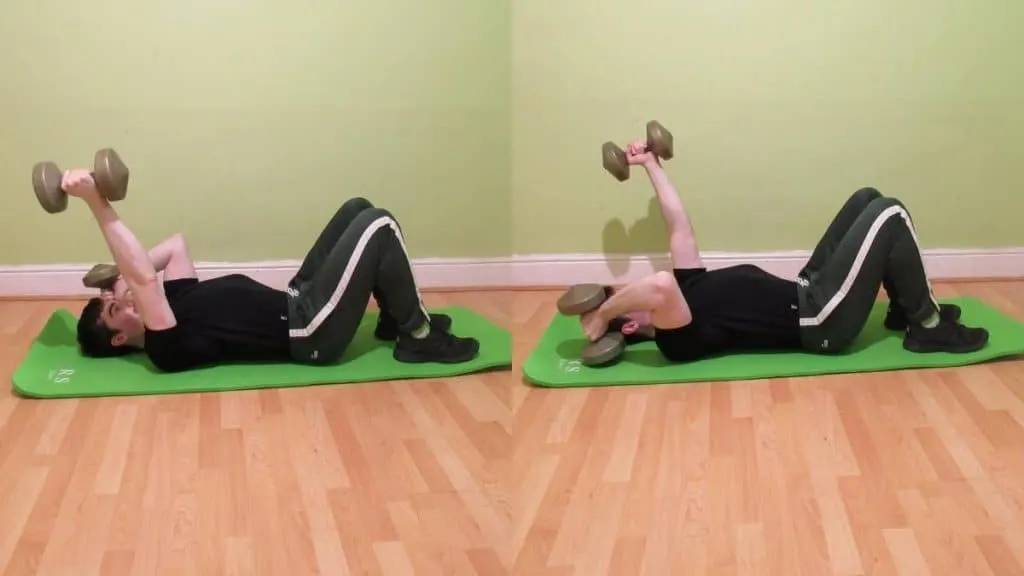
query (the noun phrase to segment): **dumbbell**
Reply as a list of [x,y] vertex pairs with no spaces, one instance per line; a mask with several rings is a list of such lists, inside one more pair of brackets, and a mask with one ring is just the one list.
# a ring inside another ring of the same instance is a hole
[[[651,151],[661,159],[668,160],[673,157],[673,135],[657,121],[652,120],[647,123],[647,149]],[[613,142],[609,141],[603,144],[602,149],[604,168],[620,182],[627,180],[630,176],[630,168],[625,151]]]
[[[557,307],[560,313],[569,316],[581,316],[600,307],[610,295],[604,286],[596,284],[581,284],[570,287],[558,300]],[[599,366],[609,364],[619,359],[626,348],[624,336],[619,332],[609,332],[597,340],[590,343],[585,347],[581,355],[581,360],[584,365],[591,366]]]
[[[112,148],[98,150],[94,156],[94,168],[92,174],[99,192],[109,201],[120,201],[126,196],[129,178],[129,170],[117,153]],[[63,173],[56,163],[49,161],[35,163],[32,173],[32,182],[38,201],[47,212],[52,214],[65,211],[68,201],[68,196],[61,186]]]
[[118,267],[112,264],[96,264],[83,277],[82,282],[85,287],[112,291],[120,275]]

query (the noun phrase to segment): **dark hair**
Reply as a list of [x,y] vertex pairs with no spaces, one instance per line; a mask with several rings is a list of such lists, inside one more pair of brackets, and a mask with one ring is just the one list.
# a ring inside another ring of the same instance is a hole
[[103,299],[94,297],[89,300],[82,312],[77,325],[77,337],[82,353],[91,357],[113,357],[131,353],[135,350],[128,346],[117,346],[113,344],[112,340],[116,333],[103,322],[101,316],[104,305]]

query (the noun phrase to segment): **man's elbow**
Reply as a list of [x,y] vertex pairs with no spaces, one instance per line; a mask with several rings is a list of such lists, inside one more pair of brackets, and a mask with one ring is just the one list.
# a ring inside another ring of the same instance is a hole
[[689,325],[692,321],[692,314],[673,273],[666,271],[659,271],[650,277],[651,295],[651,310],[670,311],[676,323],[680,326]]
[[649,288],[646,292],[646,296],[649,309],[656,309],[660,308],[670,301],[674,291],[678,290],[674,275],[670,272],[664,271],[659,271],[650,276],[649,281]]
[[158,285],[159,281],[159,274],[154,270],[143,270],[126,277],[126,281],[136,293],[146,290]]
[[187,241],[183,233],[176,233],[169,237],[168,241],[171,245],[172,250],[176,251],[187,252],[188,248]]
[[118,266],[121,276],[130,289],[137,291],[146,287],[156,285],[158,281],[158,272],[154,267],[152,262],[147,258],[140,260],[132,259],[126,262],[118,262]]

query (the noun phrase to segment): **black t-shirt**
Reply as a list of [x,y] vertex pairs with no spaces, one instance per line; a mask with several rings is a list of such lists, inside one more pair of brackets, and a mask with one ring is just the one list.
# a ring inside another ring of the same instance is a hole
[[165,294],[177,320],[176,326],[166,330],[145,330],[145,349],[150,359],[157,368],[169,372],[178,372],[198,367],[228,362],[263,361],[284,361],[290,358],[287,294],[267,286],[241,274],[236,274],[206,280],[201,282],[194,278],[169,281],[164,283]]
[[796,283],[771,274],[754,265],[739,265],[710,271],[705,268],[673,270],[676,280],[690,308],[693,320],[690,324],[680,329],[656,332],[656,341],[663,354],[671,360],[679,362],[691,361],[731,351],[746,351],[796,349],[801,348],[799,321],[798,287]]

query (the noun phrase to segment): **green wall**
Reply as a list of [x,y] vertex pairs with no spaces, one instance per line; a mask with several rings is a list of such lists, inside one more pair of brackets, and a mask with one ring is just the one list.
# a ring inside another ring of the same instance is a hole
[[513,2],[513,149],[514,247],[517,252],[665,251],[660,215],[651,212],[651,191],[643,173],[620,185],[601,168],[600,144],[607,139],[624,142],[643,136],[646,121],[659,118],[675,135],[676,158],[666,165],[691,211],[702,249],[737,251],[810,249],[846,196],[865,184],[904,199],[914,214],[925,247],[991,247],[1024,244],[1024,32],[1024,3],[1015,0],[972,3],[961,0],[825,2],[796,1],[742,2],[571,0]]
[[126,221],[147,244],[179,230],[188,236],[196,259],[227,261],[301,258],[342,199],[361,194],[396,213],[402,222],[413,257],[508,255],[512,236],[509,202],[509,21],[507,4],[466,0],[344,2],[307,0],[286,8],[283,2],[202,2],[198,0],[167,2],[41,0],[37,2],[6,2],[0,10],[0,183],[5,201],[0,217],[0,264],[108,261],[103,241],[81,202],[72,203],[67,212],[51,217],[39,207],[30,186],[31,167],[38,159],[54,159],[61,167],[91,165],[94,149],[113,145],[133,170],[129,197],[117,207]]
[[664,235],[643,174],[621,185],[600,168],[600,144],[643,136],[644,122],[656,117],[675,133],[677,156],[667,165],[691,211],[704,249],[738,251],[808,249],[847,194],[866,184],[903,198],[914,212],[926,247],[1024,246],[1019,216],[1024,210],[1024,33],[1024,3],[994,0],[982,8],[959,0],[835,3],[566,0],[559,1],[385,0],[374,3],[312,1],[290,7],[268,2],[230,4],[44,0],[36,3],[7,3],[0,11],[0,187],[6,198],[0,216],[0,265],[108,260],[104,244],[80,202],[59,216],[45,215],[31,192],[28,175],[35,160],[52,159],[64,166],[88,164],[96,147],[115,146],[132,168],[132,188],[119,210],[147,244],[177,230],[187,234],[199,260],[299,259],[340,200],[364,194],[401,217],[414,257],[483,257],[523,253],[663,251]]

